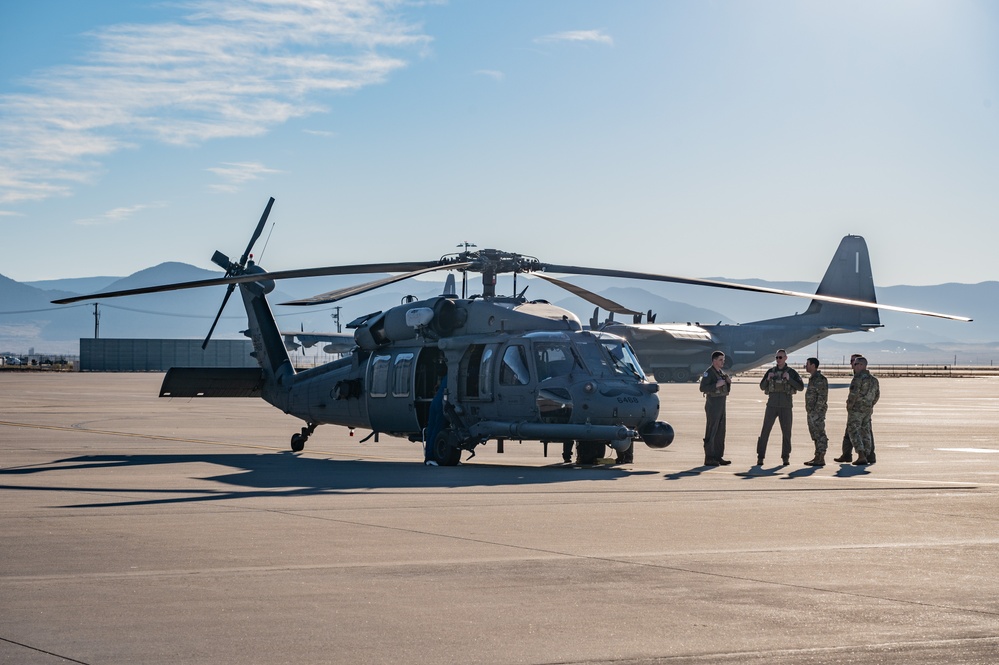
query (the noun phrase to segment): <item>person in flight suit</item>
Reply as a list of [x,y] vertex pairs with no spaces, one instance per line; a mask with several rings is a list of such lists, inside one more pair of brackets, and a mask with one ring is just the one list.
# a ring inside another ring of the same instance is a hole
[[760,387],[768,396],[763,425],[757,444],[757,465],[762,465],[764,461],[769,437],[775,421],[779,420],[782,434],[782,465],[788,465],[791,448],[791,438],[793,395],[804,388],[804,384],[799,374],[786,364],[787,354],[784,349],[779,349],[775,355],[776,365],[767,371],[760,383]]
[[712,363],[703,374],[700,383],[700,390],[705,396],[706,427],[704,440],[705,460],[705,466],[729,465],[731,461],[723,459],[725,444],[726,422],[726,402],[731,386],[731,377],[724,371],[725,355],[722,351],[714,351],[711,357]]
[[847,429],[852,444],[857,454],[857,458],[852,464],[857,465],[865,465],[869,463],[867,455],[872,450],[871,427],[871,419],[874,406],[880,398],[879,382],[867,369],[867,360],[863,357],[859,357],[852,361],[854,367],[855,375],[851,383],[847,400]]
[[815,445],[815,456],[810,460],[803,463],[809,466],[825,466],[824,458],[828,445],[828,440],[825,430],[825,419],[828,406],[828,380],[819,370],[820,361],[815,357],[811,357],[806,360],[805,369],[810,375],[805,394],[805,401],[806,415],[809,433]]

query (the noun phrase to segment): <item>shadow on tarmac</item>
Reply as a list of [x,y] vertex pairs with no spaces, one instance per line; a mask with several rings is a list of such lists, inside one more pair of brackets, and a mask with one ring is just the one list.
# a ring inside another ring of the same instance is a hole
[[0,485],[0,489],[55,492],[80,491],[137,495],[148,494],[164,498],[66,506],[78,508],[167,504],[262,497],[296,497],[327,494],[363,493],[371,490],[432,488],[463,489],[482,487],[510,487],[615,480],[656,472],[628,470],[610,467],[584,467],[565,465],[538,467],[514,467],[507,465],[461,465],[454,467],[425,467],[423,463],[319,459],[283,452],[262,454],[132,455],[99,455],[72,457],[37,466],[0,470],[0,477],[21,477],[56,472],[102,469],[120,469],[124,472],[140,467],[197,464],[210,464],[236,471],[206,478],[184,474],[185,478],[229,485],[233,490],[174,488],[68,487],[63,483],[57,486]]

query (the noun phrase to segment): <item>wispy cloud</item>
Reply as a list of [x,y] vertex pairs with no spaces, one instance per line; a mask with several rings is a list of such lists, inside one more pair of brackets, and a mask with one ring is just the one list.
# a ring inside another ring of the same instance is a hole
[[322,96],[384,82],[388,75],[407,63],[393,52],[420,50],[430,39],[395,14],[404,0],[192,0],[182,5],[189,14],[173,23],[115,25],[95,33],[96,48],[82,58],[83,64],[51,68],[25,82],[30,92],[0,96],[0,204],[69,195],[76,186],[93,181],[99,172],[101,159],[121,149],[153,142],[193,146],[216,138],[257,136],[288,120],[322,111]]
[[600,44],[613,45],[613,41],[612,37],[604,33],[603,30],[580,30],[578,31],[566,31],[535,38],[534,42],[539,44],[550,43],[596,43]]
[[493,70],[488,70],[480,69],[482,70],[477,70],[473,73],[478,76],[484,76],[490,78],[497,81],[501,81],[505,78],[505,74],[501,71]]
[[139,204],[131,206],[114,208],[102,214],[92,217],[75,220],[74,224],[85,226],[92,226],[118,224],[127,221],[137,213],[147,209],[166,207],[164,203],[158,202],[149,204]]
[[223,166],[206,169],[219,176],[224,182],[220,184],[214,184],[208,187],[213,191],[223,193],[232,193],[238,191],[244,183],[258,179],[263,175],[268,174],[279,173],[280,171],[264,167],[262,164],[249,162],[250,163],[224,163]]

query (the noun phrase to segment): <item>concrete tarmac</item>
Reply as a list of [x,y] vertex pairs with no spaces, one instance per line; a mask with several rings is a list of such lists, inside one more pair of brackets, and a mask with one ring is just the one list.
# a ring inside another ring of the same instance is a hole
[[999,379],[885,379],[873,422],[879,461],[870,467],[834,464],[845,423],[846,383],[832,381],[829,465],[817,469],[801,465],[812,456],[801,395],[797,397],[791,466],[779,467],[779,425],[771,437],[768,464],[754,467],[764,398],[754,379],[737,380],[729,402],[728,467],[703,467],[703,400],[694,385],[662,385],[663,417],[678,431],[675,444],[660,452],[638,445],[634,465],[582,468],[561,464],[560,446],[507,442],[502,455],[491,442],[458,468],[424,467],[420,445],[387,436],[361,443],[366,431],[320,426],[303,454],[291,454],[287,440],[302,424],[258,400],[169,400],[156,397],[161,374],[55,374],[6,372],[0,383],[0,662],[24,664],[241,663],[644,663],[995,663],[999,654]]

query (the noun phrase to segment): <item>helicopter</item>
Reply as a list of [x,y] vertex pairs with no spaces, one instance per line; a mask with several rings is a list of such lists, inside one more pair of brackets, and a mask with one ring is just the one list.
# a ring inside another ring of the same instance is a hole
[[[208,344],[225,307],[238,285],[249,325],[243,334],[250,338],[259,368],[173,368],[164,376],[160,397],[259,397],[306,424],[289,438],[291,450],[299,453],[319,425],[328,424],[372,430],[367,439],[383,433],[425,443],[425,462],[441,466],[457,466],[462,455],[495,438],[501,452],[505,439],[576,445],[579,463],[594,463],[610,445],[626,462],[637,440],[652,448],[667,448],[675,438],[672,426],[660,419],[659,384],[648,378],[631,344],[611,332],[584,329],[577,315],[543,300],[527,300],[516,288],[517,274],[532,273],[609,310],[636,313],[599,295],[544,273],[556,273],[637,278],[806,297],[862,307],[879,307],[874,303],[731,283],[637,272],[544,263],[535,258],[494,249],[469,250],[430,261],[331,266],[268,272],[252,260],[252,249],[267,221],[275,199],[271,198],[238,261],[216,250],[211,261],[225,270],[224,277],[57,299],[57,304],[176,290],[226,285],[223,301],[202,345]],[[296,371],[267,299],[277,280],[330,275],[397,274],[284,304],[306,306],[334,302],[418,275],[439,270],[481,273],[483,293],[467,296],[465,279],[460,297],[450,278],[443,294],[362,315],[346,325],[353,330],[354,346],[346,356],[317,367]],[[513,273],[513,296],[496,295],[497,274]]]

